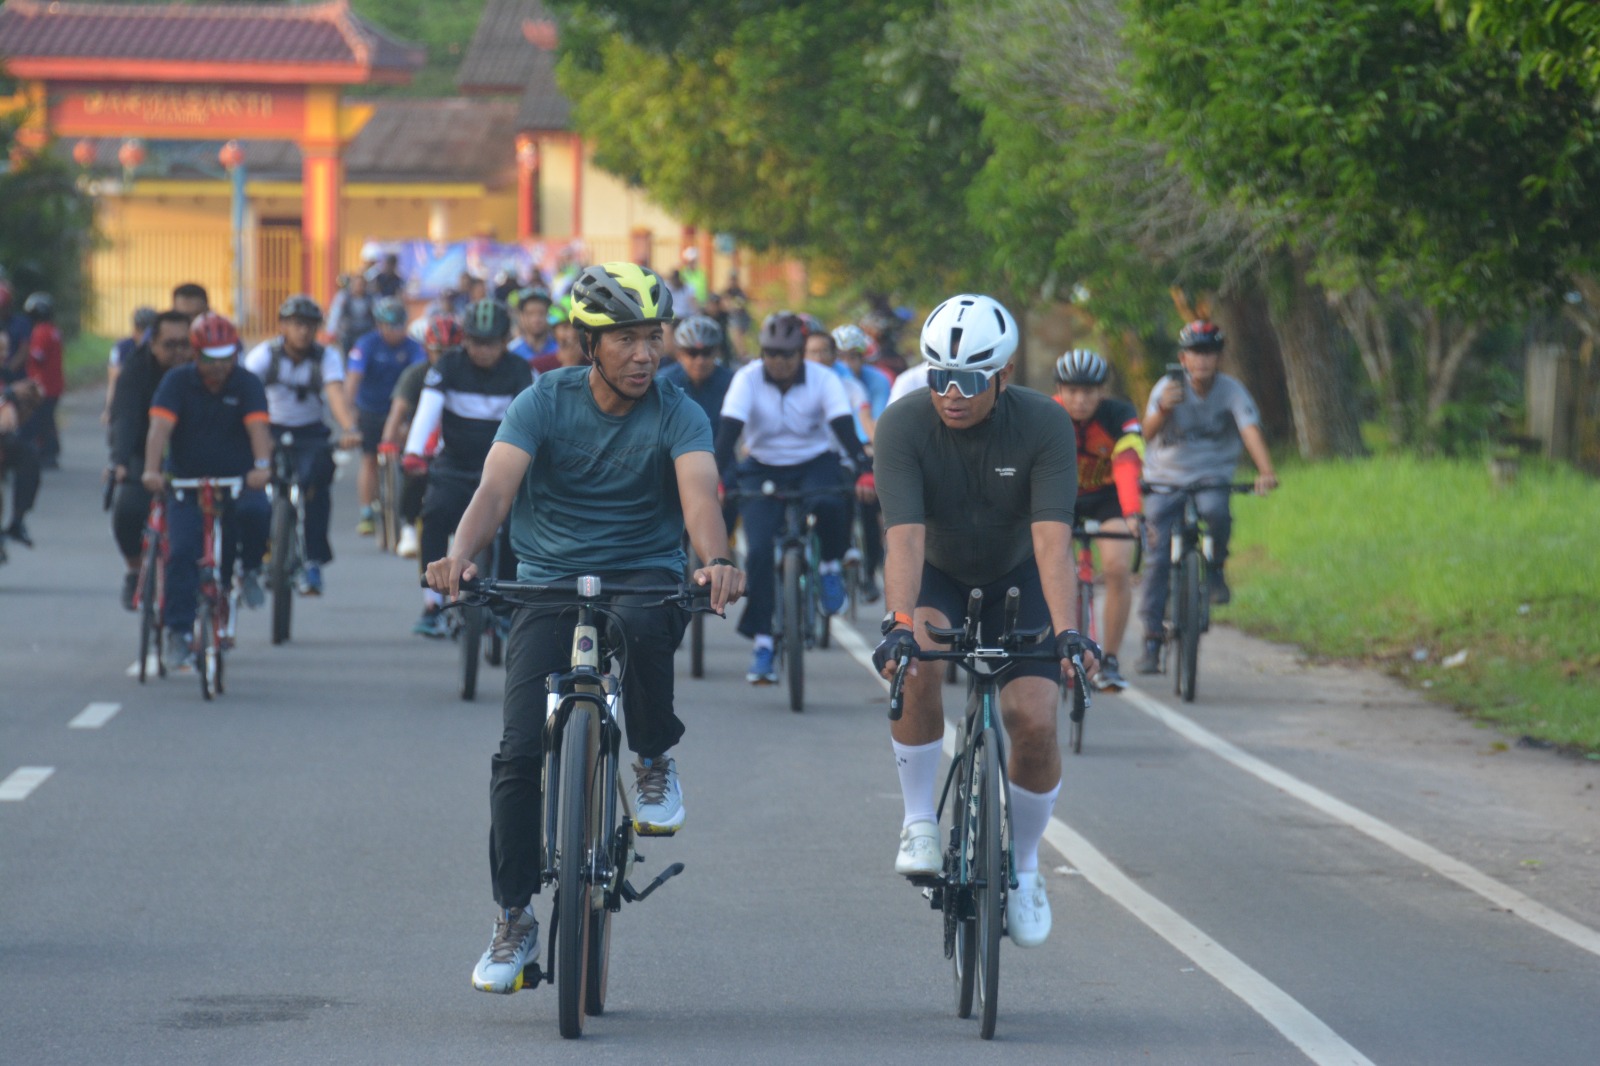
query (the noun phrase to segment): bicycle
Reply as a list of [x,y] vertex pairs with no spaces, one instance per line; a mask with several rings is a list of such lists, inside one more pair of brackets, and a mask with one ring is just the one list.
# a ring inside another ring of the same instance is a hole
[[822,608],[819,574],[821,549],[814,516],[806,506],[807,501],[823,495],[853,493],[853,489],[778,490],[772,481],[763,482],[759,493],[739,493],[734,495],[777,500],[784,504],[784,521],[774,546],[777,577],[773,621],[775,658],[785,677],[791,710],[798,713],[804,710],[804,654],[807,647],[829,648],[831,642],[830,617]]
[[[970,593],[965,621],[958,627],[926,626],[930,639],[950,647],[948,651],[919,650],[913,658],[923,662],[954,662],[968,674],[968,698],[952,763],[941,792],[937,817],[942,823],[948,805],[951,821],[942,870],[938,876],[913,878],[934,910],[941,911],[944,921],[944,952],[952,960],[957,1017],[971,1017],[975,992],[980,1009],[980,1036],[992,1039],[997,1017],[1000,945],[1007,892],[1017,887],[1009,817],[1009,787],[999,709],[1000,681],[1018,662],[1058,660],[1049,625],[1020,631],[1015,628],[1021,591],[1013,586],[1005,595],[1002,633],[988,645],[978,630],[983,597],[977,588]],[[889,719],[898,720],[903,712],[903,685],[911,655],[899,658],[890,694]],[[1090,699],[1081,656],[1072,657],[1074,705],[1086,710]]]
[[157,675],[165,679],[167,672],[161,649],[162,624],[161,619],[164,600],[165,570],[168,554],[165,495],[153,493],[142,540],[140,567],[135,593],[135,607],[140,623],[138,679],[142,685],[147,679],[153,646]]
[[[1076,630],[1098,643],[1099,635],[1094,609],[1095,587],[1094,561],[1091,544],[1093,540],[1132,540],[1136,549],[1130,571],[1139,572],[1141,534],[1105,531],[1099,521],[1091,519],[1074,528],[1077,610]],[[1069,713],[1069,748],[1075,754],[1081,754],[1084,728],[1084,709],[1074,705]]]
[[[698,679],[704,677],[704,661],[705,641],[703,612],[694,612],[691,617],[688,632],[690,647],[690,668],[691,676]],[[685,581],[701,566],[686,533],[682,541],[686,562]]]
[[239,597],[237,590],[222,591],[218,552],[223,536],[220,493],[225,492],[236,497],[244,485],[243,477],[227,478],[170,478],[168,483],[173,492],[193,491],[197,493],[202,515],[202,550],[197,564],[200,572],[192,647],[203,698],[209,700],[224,692],[224,652],[233,645]]
[[[498,619],[488,607],[468,604],[448,614],[453,638],[458,642],[460,669],[459,697],[464,701],[475,701],[480,656],[491,667],[503,664],[505,635]],[[480,574],[499,575],[502,532],[498,531],[489,546],[474,560]]]
[[290,640],[294,590],[304,570],[305,553],[303,493],[298,479],[293,435],[286,432],[276,441],[272,457],[270,555],[268,581],[273,600],[272,625],[272,644],[278,645]]
[[656,608],[675,606],[708,612],[709,586],[623,586],[604,591],[599,576],[585,576],[564,584],[538,585],[479,578],[461,582],[461,603],[482,607],[576,609],[569,672],[549,677],[544,737],[544,823],[540,844],[542,883],[556,885],[552,922],[544,968],[531,959],[523,971],[521,988],[548,982],[557,985],[559,1026],[563,1038],[581,1037],[585,1016],[603,1015],[607,990],[612,917],[624,903],[641,901],[685,868],[681,862],[666,867],[644,890],[635,889],[628,880],[633,864],[644,858],[634,851],[635,811],[621,774],[620,677],[601,670],[626,652],[622,621],[603,601],[621,597],[663,597],[641,606]]
[[[1213,555],[1212,540],[1196,503],[1197,493],[1204,491],[1222,491],[1231,494],[1255,493],[1254,484],[1233,484],[1226,481],[1202,480],[1183,486],[1164,484],[1145,484],[1144,491],[1157,495],[1180,494],[1185,496],[1181,520],[1173,530],[1170,548],[1171,563],[1164,642],[1176,652],[1174,667],[1174,693],[1185,702],[1194,702],[1196,687],[1200,636],[1210,628],[1210,605],[1207,571]],[[1165,654],[1161,665],[1164,672],[1167,660]]]

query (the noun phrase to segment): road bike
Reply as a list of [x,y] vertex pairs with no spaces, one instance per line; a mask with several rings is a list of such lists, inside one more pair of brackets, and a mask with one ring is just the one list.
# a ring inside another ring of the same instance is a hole
[[[501,618],[488,606],[469,603],[447,613],[446,617],[459,651],[460,678],[459,695],[463,701],[475,701],[480,660],[491,666],[501,666],[504,660],[505,634]],[[480,575],[498,576],[501,564],[503,531],[498,531],[490,544],[474,560]]]
[[[954,662],[968,674],[968,699],[959,732],[956,751],[939,799],[938,816],[942,824],[948,810],[950,818],[942,870],[938,875],[911,878],[943,918],[945,955],[952,960],[957,1017],[971,1018],[976,992],[982,1039],[994,1037],[998,1005],[999,959],[1007,893],[1017,887],[1011,836],[1004,736],[1000,725],[999,692],[1005,676],[1020,662],[1058,661],[1049,626],[1016,630],[1020,593],[1014,586],[1006,594],[1002,632],[993,638],[980,633],[982,590],[971,591],[964,624],[950,628],[927,626],[929,637],[949,650],[918,650],[913,658],[926,662]],[[897,720],[903,711],[903,684],[912,655],[900,658],[891,688],[889,718]],[[1080,656],[1072,657],[1074,702],[1087,709],[1090,697]]]
[[162,615],[168,546],[165,493],[153,494],[142,538],[140,566],[135,593],[135,608],[140,624],[138,675],[141,684],[146,682],[152,658],[158,675],[164,679],[167,672],[161,649]]
[[535,958],[524,968],[521,987],[535,987],[544,980],[557,985],[559,1026],[563,1038],[581,1037],[585,1017],[603,1014],[607,992],[612,917],[624,902],[638,902],[684,870],[682,862],[669,865],[643,890],[635,889],[627,878],[642,856],[635,852],[635,810],[621,773],[620,676],[625,670],[625,628],[610,603],[624,597],[653,601],[628,606],[708,610],[709,586],[626,586],[604,589],[600,577],[585,576],[564,584],[544,585],[477,579],[461,582],[461,604],[576,611],[569,671],[549,676],[544,736],[544,800],[540,847],[541,881],[555,885],[552,924],[543,968]]
[[1194,702],[1196,688],[1200,636],[1210,629],[1210,601],[1207,575],[1213,556],[1213,541],[1196,502],[1197,493],[1209,491],[1243,494],[1255,493],[1254,484],[1231,484],[1227,481],[1202,480],[1183,486],[1164,484],[1145,484],[1144,491],[1156,495],[1180,494],[1184,497],[1181,518],[1173,530],[1170,546],[1170,568],[1164,640],[1163,670],[1169,656],[1173,662],[1174,692],[1185,702]]
[[[1095,589],[1095,576],[1092,542],[1096,540],[1129,540],[1135,543],[1135,555],[1130,569],[1133,573],[1139,570],[1141,534],[1105,530],[1099,521],[1090,518],[1074,528],[1076,585],[1076,627],[1078,632],[1099,644],[1099,630],[1094,609]],[[1082,749],[1086,707],[1080,707],[1075,702],[1069,713],[1069,748],[1075,754],[1081,754]]]
[[386,445],[378,448],[375,508],[377,512],[376,533],[378,550],[385,552],[395,552],[398,546],[402,522],[399,511],[403,479],[398,451],[394,447]]
[[240,599],[237,589],[224,590],[218,561],[220,546],[223,542],[223,493],[235,499],[245,484],[242,477],[226,478],[170,478],[167,484],[180,498],[185,491],[195,492],[202,516],[202,548],[198,562],[199,580],[192,646],[203,699],[209,700],[224,692],[224,655],[234,642],[234,627]]
[[268,583],[273,602],[271,633],[272,644],[278,645],[290,640],[291,632],[293,597],[305,565],[304,506],[303,490],[299,482],[293,434],[285,432],[275,444],[272,456],[272,478],[269,490],[272,499],[269,542]]

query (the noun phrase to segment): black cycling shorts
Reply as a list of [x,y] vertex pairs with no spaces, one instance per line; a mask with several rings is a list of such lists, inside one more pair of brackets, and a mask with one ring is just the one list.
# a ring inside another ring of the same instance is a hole
[[1113,489],[1109,491],[1100,491],[1078,496],[1075,506],[1075,521],[1080,524],[1089,520],[1104,522],[1124,518],[1117,492]]
[[[980,618],[980,637],[985,640],[998,640],[1004,624],[1004,600],[1009,589],[1016,586],[1020,594],[1018,614],[1015,625],[1020,630],[1052,625],[1036,562],[1031,556],[1009,572],[992,582],[978,587],[983,591],[983,606]],[[929,607],[944,614],[951,626],[960,626],[965,618],[967,601],[973,587],[925,563],[917,607]],[[1059,662],[1038,660],[1020,662],[1008,672],[1007,681],[1024,676],[1042,677],[1059,682],[1061,675]],[[1046,647],[1053,646],[1054,634],[1052,629],[1046,643]]]
[[370,412],[358,409],[357,416],[358,427],[360,432],[362,453],[369,455],[376,455],[381,442],[383,430],[387,419],[387,412]]

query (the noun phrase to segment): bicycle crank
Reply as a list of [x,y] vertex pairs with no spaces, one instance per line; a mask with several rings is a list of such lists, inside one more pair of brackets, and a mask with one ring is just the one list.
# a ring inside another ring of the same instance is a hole
[[622,897],[629,902],[637,902],[646,898],[670,879],[683,872],[685,867],[683,863],[679,862],[671,865],[664,870],[646,887],[642,891],[634,888],[630,882],[624,881],[622,885]]

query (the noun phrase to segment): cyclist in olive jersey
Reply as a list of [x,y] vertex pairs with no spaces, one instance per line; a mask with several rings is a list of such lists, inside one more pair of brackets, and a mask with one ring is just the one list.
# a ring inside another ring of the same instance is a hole
[[[887,407],[874,435],[876,483],[886,528],[885,598],[889,611],[872,661],[889,678],[902,654],[935,646],[925,628],[960,623],[972,589],[983,589],[982,634],[991,637],[1001,632],[1007,589],[1021,590],[1017,627],[1053,626],[1060,662],[1023,662],[1015,666],[1000,691],[1001,715],[1009,743],[1010,813],[1018,888],[1007,897],[1008,934],[1019,947],[1041,945],[1052,926],[1037,854],[1060,788],[1061,762],[1056,730],[1060,680],[1071,656],[1081,653],[1087,671],[1095,671],[1100,649],[1072,629],[1075,613],[1072,531],[1077,484],[1071,419],[1045,395],[1008,384],[1019,332],[1010,312],[989,296],[961,294],[937,306],[920,334],[930,385]],[[913,660],[906,683],[903,717],[890,726],[905,808],[896,872],[909,876],[935,874],[942,864],[934,793],[944,731],[941,670],[917,669]]]
[[[1139,483],[1144,448],[1139,415],[1131,403],[1107,395],[1108,364],[1099,354],[1087,349],[1074,349],[1061,356],[1055,364],[1056,400],[1072,418],[1077,447],[1078,476],[1077,521],[1096,520],[1104,532],[1136,534],[1143,515]],[[1100,633],[1105,655],[1096,683],[1101,690],[1120,691],[1126,686],[1117,658],[1131,608],[1133,541],[1104,539],[1097,542],[1106,589],[1103,624]]]

